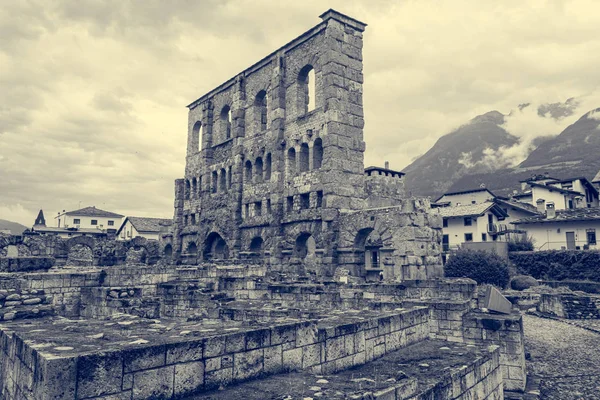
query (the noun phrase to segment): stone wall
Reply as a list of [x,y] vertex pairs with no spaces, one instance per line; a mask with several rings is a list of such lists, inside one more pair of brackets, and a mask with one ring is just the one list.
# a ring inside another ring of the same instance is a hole
[[600,319],[600,295],[565,294],[542,294],[537,308],[540,312],[556,316],[561,318],[572,319]]
[[427,336],[427,309],[413,309],[375,318],[351,321],[310,321],[274,326],[269,328],[189,340],[157,346],[147,346],[73,357],[57,357],[45,358],[43,352],[38,352],[7,329],[0,332],[2,398],[9,400],[24,398],[46,399],[69,398],[80,400],[109,396],[113,398],[177,398],[262,375],[298,370],[307,370],[319,374],[327,374],[360,365],[405,346],[424,340]]
[[477,312],[472,312],[464,315],[463,320],[463,337],[465,343],[483,344],[500,346],[500,360],[502,375],[504,382],[504,390],[521,392],[525,390],[526,376],[523,323],[521,314],[501,315],[496,315]]
[[0,257],[0,272],[27,272],[39,270],[49,270],[54,264],[54,258],[45,256],[24,256],[22,257]]

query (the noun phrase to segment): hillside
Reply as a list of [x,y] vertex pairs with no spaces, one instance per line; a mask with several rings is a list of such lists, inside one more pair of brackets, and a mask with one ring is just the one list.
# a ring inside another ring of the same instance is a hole
[[502,169],[492,173],[481,173],[464,175],[458,179],[450,186],[450,190],[463,190],[484,184],[490,189],[498,194],[508,194],[519,187],[518,181],[525,179],[535,174],[542,174],[546,172],[551,176],[557,178],[566,178],[584,176],[591,180],[600,169],[600,129],[600,108],[587,113],[574,123],[561,132],[558,136],[544,139],[534,151],[516,168]]
[[504,123],[504,115],[497,111],[492,111],[476,117],[468,123],[448,134],[441,137],[430,150],[403,170],[406,174],[406,187],[416,195],[434,195],[448,190],[453,183],[469,172],[471,165],[481,160],[484,155],[484,150],[491,148],[495,150],[502,146],[510,147],[518,142],[518,138],[510,134],[500,126]]
[[15,235],[20,235],[25,229],[29,229],[27,227],[21,224],[14,222],[6,220],[0,219],[0,231],[6,230],[10,230],[11,233]]

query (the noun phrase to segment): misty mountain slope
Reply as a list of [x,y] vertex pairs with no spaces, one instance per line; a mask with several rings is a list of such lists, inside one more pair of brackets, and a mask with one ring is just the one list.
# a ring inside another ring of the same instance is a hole
[[406,187],[416,195],[433,195],[447,191],[454,181],[458,180],[469,171],[468,165],[483,159],[485,149],[491,149],[495,150],[503,146],[510,147],[518,142],[518,138],[510,134],[500,126],[504,123],[504,115],[497,111],[492,111],[476,117],[468,123],[448,134],[442,136],[428,152],[403,169],[406,174]]
[[473,173],[465,175],[455,181],[449,188],[453,191],[465,190],[484,184],[498,195],[508,195],[514,190],[519,190],[519,180],[527,179],[533,175],[547,173],[552,177],[562,179],[583,176],[591,180],[600,169],[600,117],[600,108],[587,113],[574,123],[566,128],[557,136],[550,138],[545,138],[533,152],[516,168],[501,169],[491,173]]
[[10,232],[14,235],[20,235],[25,229],[29,229],[27,227],[21,224],[14,222],[2,219],[0,219],[0,231],[5,230],[10,230]]
[[598,129],[600,122],[600,107],[585,114],[573,124],[568,127],[557,136],[540,144],[518,167],[526,167],[545,166],[557,163],[572,162],[588,162],[593,163],[598,161],[600,146],[600,130]]

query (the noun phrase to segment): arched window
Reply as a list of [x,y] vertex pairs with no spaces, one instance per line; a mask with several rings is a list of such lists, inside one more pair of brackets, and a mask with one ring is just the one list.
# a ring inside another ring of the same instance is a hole
[[220,171],[219,176],[219,191],[221,192],[225,192],[227,189],[226,178],[227,180],[226,171],[223,167]]
[[257,94],[255,101],[256,115],[257,126],[260,132],[261,132],[267,129],[268,115],[268,102],[267,95],[266,91],[262,90]]
[[268,182],[270,181],[271,177],[271,167],[272,169],[271,163],[272,165],[271,155],[269,152],[266,156],[264,170],[264,180]]
[[263,162],[261,157],[258,157],[255,162],[255,177],[256,183],[262,183],[263,179]]
[[303,143],[301,146],[300,150],[299,161],[299,171],[301,172],[305,172],[309,170],[309,148],[307,143]]
[[197,180],[195,177],[192,179],[191,192],[191,197],[195,197],[197,192]]
[[223,135],[225,140],[231,138],[231,124],[232,122],[231,109],[229,105],[225,105],[222,109],[221,112],[220,117],[222,129],[224,133]]
[[254,253],[258,255],[262,253],[263,241],[263,239],[259,236],[257,236],[252,239],[249,246],[249,250]]
[[199,196],[202,192],[203,188],[203,179],[201,175],[198,180],[198,194]]
[[231,188],[232,186],[232,168],[230,165],[228,168],[228,178],[227,176],[228,187]]
[[287,168],[288,176],[292,176],[295,175],[296,171],[296,153],[294,148],[290,148],[288,151],[287,156]]
[[194,147],[199,151],[202,149],[202,134],[203,134],[201,121],[197,121],[194,125],[192,131],[192,138]]
[[302,259],[311,258],[315,257],[316,244],[313,236],[308,233],[303,233],[298,236],[295,243],[294,252],[294,256]]
[[317,169],[321,168],[323,156],[322,138],[317,138],[314,143],[313,148],[313,169]]
[[247,160],[245,164],[245,182],[247,183],[251,183],[252,181],[252,164],[250,160]]
[[316,81],[314,68],[310,65],[308,65],[301,69],[298,78],[298,92],[299,110],[301,114],[314,110],[316,106]]
[[217,193],[218,175],[217,171],[213,171],[212,173],[211,192],[213,193]]
[[189,242],[187,246],[187,253],[191,255],[196,255],[197,253],[197,246],[195,242]]
[[163,251],[164,256],[168,258],[172,257],[173,249],[171,244],[167,244],[164,248],[164,253]]
[[185,185],[185,191],[184,195],[185,199],[189,199],[190,197],[190,181],[188,180],[186,180]]

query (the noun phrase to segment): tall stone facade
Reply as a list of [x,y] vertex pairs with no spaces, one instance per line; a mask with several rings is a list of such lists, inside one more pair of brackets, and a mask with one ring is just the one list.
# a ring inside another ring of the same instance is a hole
[[188,136],[185,177],[175,181],[175,210],[173,235],[163,237],[164,246],[182,263],[250,261],[269,264],[273,270],[332,277],[337,267],[347,268],[352,275],[407,279],[430,277],[440,273],[439,245],[441,224],[438,217],[427,216],[427,201],[405,197],[402,173],[384,168],[371,167],[365,170],[363,160],[364,150],[363,75],[362,52],[365,24],[331,9],[321,15],[322,22],[189,105]]

